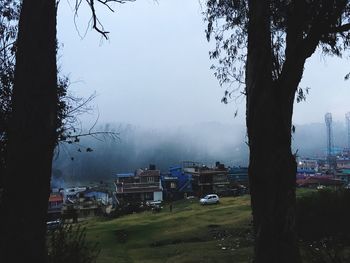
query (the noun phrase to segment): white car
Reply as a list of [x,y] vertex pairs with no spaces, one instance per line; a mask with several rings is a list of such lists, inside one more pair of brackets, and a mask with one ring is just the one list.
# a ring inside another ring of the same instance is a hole
[[215,204],[219,203],[219,198],[217,194],[208,194],[210,195],[206,195],[203,199],[202,197],[199,202],[201,202],[199,203],[203,205],[210,204]]

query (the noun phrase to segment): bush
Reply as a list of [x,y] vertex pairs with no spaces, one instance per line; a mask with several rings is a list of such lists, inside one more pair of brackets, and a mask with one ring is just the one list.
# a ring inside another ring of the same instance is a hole
[[350,211],[349,207],[350,203],[350,191],[346,189],[336,191],[327,189],[324,189],[302,197],[297,200],[297,216],[296,220],[298,235],[303,239],[312,241],[335,236],[349,240],[350,236],[350,230],[349,226],[350,218]]
[[48,244],[48,263],[91,263],[95,262],[99,254],[100,250],[97,243],[92,244],[86,241],[86,229],[80,226],[81,225],[76,226],[65,224],[67,225],[62,225],[58,228],[52,231],[49,231],[47,240]]
[[344,248],[344,245],[341,240],[337,240],[336,238],[324,238],[317,241],[308,242],[304,242],[302,247],[305,255],[304,258],[304,262],[313,263],[342,263],[349,262],[350,256],[348,250]]
[[297,210],[296,225],[299,237],[301,241],[302,251],[304,251],[306,262],[315,263],[336,263],[349,262],[350,230],[349,226],[350,218],[350,191],[346,189],[336,191],[328,189],[324,189],[304,196],[297,199]]

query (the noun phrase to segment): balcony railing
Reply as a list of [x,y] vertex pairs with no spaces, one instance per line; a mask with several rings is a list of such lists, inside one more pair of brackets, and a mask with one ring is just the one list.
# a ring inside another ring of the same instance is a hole
[[120,183],[116,184],[117,188],[116,186],[117,193],[130,192],[140,192],[147,191],[147,189],[153,190],[157,189],[161,190],[161,187],[159,182],[151,182],[149,183],[123,183],[125,184]]

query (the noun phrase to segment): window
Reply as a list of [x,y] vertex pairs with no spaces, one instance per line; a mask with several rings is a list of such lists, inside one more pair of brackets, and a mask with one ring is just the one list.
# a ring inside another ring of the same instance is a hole
[[147,177],[147,182],[150,182],[148,183],[153,182],[154,182],[154,177]]
[[173,189],[177,188],[176,187],[176,183],[175,182],[171,182],[170,184],[170,188]]

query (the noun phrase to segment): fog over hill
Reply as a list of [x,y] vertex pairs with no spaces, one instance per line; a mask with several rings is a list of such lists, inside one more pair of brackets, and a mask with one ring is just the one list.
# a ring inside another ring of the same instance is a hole
[[[61,179],[71,182],[81,182],[107,180],[112,179],[115,173],[132,172],[138,168],[146,167],[150,164],[154,164],[163,171],[167,171],[170,166],[177,165],[186,160],[199,161],[212,166],[217,160],[229,166],[238,165],[245,166],[248,162],[248,147],[246,143],[246,128],[242,125],[229,125],[216,122],[208,122],[178,127],[146,128],[129,124],[111,124],[101,125],[98,130],[119,132],[119,140],[106,139],[101,141],[91,137],[84,137],[77,145],[60,145],[53,166],[54,180]],[[293,135],[293,151],[298,150],[298,156],[324,156],[326,141],[326,129],[324,123],[314,123],[305,125],[296,125],[296,131]],[[335,146],[346,147],[346,131],[344,123],[334,123],[334,134]],[[93,152],[86,152],[87,147],[93,148]]]
[[[292,141],[294,151],[298,150],[298,155],[303,156],[317,156],[321,157],[325,156],[326,152],[326,143],[327,139],[326,134],[326,127],[324,123],[313,123],[309,124],[301,125],[296,125],[296,131],[293,135],[293,143]],[[347,147],[347,132],[346,128],[345,123],[339,122],[333,122],[333,132],[334,146],[337,148],[343,148]]]

